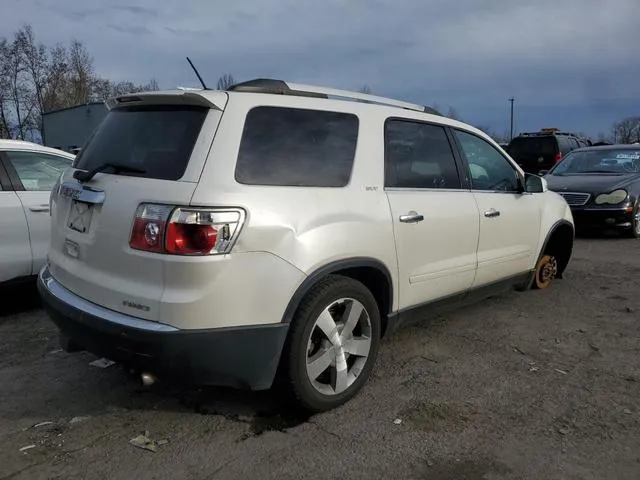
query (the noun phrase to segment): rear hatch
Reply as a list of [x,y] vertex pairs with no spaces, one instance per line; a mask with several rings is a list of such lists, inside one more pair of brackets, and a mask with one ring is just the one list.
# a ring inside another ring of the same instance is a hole
[[507,148],[507,153],[527,172],[536,174],[541,170],[546,169],[550,169],[556,162],[559,151],[557,141],[553,135],[544,136],[516,137],[509,144]]
[[221,92],[166,92],[122,97],[111,102],[109,112],[82,150],[73,167],[62,176],[60,186],[52,194],[52,229],[49,263],[52,276],[69,290],[83,298],[110,309],[149,320],[159,320],[159,304],[164,288],[163,255],[130,247],[132,231],[139,206],[144,203],[180,206],[190,203],[228,96]]

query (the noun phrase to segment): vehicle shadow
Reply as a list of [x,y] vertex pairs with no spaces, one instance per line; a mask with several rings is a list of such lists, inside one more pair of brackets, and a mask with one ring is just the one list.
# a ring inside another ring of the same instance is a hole
[[4,286],[0,286],[0,318],[7,317],[36,310],[42,307],[41,299],[37,290],[36,280],[12,285]]
[[[51,379],[56,374],[56,382],[39,382],[27,398],[23,399],[20,407],[12,406],[13,400],[9,400],[5,405],[0,404],[0,415],[6,418],[21,417],[24,408],[28,408],[32,416],[54,421],[58,425],[68,425],[72,418],[99,418],[107,416],[117,423],[133,412],[143,413],[160,412],[196,415],[206,417],[222,417],[227,421],[241,425],[243,433],[236,440],[243,441],[270,431],[283,432],[308,422],[312,414],[299,408],[281,388],[255,392],[221,387],[194,387],[168,380],[160,380],[152,386],[143,386],[138,375],[117,364],[102,368],[88,365],[97,359],[94,355],[84,352],[70,354],[63,352],[54,353],[51,360],[40,365],[47,371],[32,372],[32,376]],[[147,426],[152,426],[153,420]]]

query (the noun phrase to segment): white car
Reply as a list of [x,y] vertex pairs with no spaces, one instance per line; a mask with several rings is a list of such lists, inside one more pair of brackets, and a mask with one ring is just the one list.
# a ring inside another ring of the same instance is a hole
[[37,275],[45,263],[51,231],[50,223],[49,204],[50,191],[65,169],[70,167],[75,157],[65,152],[25,141],[0,139],[0,285],[23,280]]
[[364,94],[258,78],[226,90],[170,91],[131,94],[108,100],[109,113],[52,195],[52,240],[48,263],[37,282],[47,310],[60,329],[62,344],[68,351],[84,349],[138,369],[146,383],[165,376],[199,384],[225,385],[256,390],[270,388],[278,374],[305,409],[320,411],[336,407],[356,394],[373,370],[381,337],[406,321],[425,318],[430,312],[483,298],[503,289],[545,287],[562,274],[570,260],[574,236],[572,213],[562,197],[548,190],[543,178],[525,173],[490,137],[469,125],[427,112],[423,106]]

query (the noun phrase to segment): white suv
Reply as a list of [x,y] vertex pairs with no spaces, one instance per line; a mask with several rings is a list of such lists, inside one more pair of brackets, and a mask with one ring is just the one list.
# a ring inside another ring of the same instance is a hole
[[283,378],[302,405],[315,412],[332,408],[351,398],[371,375],[381,336],[412,317],[419,319],[440,308],[479,299],[506,288],[546,287],[565,270],[571,255],[575,229],[569,207],[559,195],[547,190],[543,178],[525,174],[488,135],[463,123],[427,113],[422,106],[359,93],[260,79],[232,86],[229,90],[167,91],[126,95],[107,101],[110,111],[52,195],[52,241],[48,265],[41,272],[39,286],[48,312],[61,331],[62,344],[69,350],[84,349],[139,369],[148,380],[165,375],[194,383],[261,389],[271,388],[275,378]]

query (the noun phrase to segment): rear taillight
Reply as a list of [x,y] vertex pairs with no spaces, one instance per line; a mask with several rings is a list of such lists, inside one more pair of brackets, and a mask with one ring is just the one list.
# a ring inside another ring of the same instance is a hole
[[141,204],[137,209],[130,241],[130,247],[134,249],[160,253],[164,251],[164,238],[167,220],[172,210],[172,207],[162,205],[148,204]]
[[212,255],[229,253],[237,237],[244,222],[245,213],[242,209],[212,208],[189,208],[150,204],[143,204],[138,207],[130,242],[131,248],[153,252],[180,255]]
[[561,161],[562,159],[562,154],[563,153],[559,152],[555,155],[554,159],[554,163],[557,163]]

